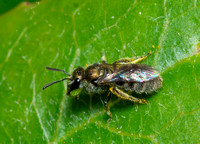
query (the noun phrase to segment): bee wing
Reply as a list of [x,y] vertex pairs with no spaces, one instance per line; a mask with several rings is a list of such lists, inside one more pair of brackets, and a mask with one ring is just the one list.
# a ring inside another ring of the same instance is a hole
[[119,82],[143,82],[148,81],[154,78],[159,76],[160,75],[158,71],[151,67],[145,66],[141,66],[143,67],[139,67],[126,70],[128,69],[121,69],[120,71],[112,73],[113,74],[107,74],[106,77],[105,77],[99,81],[97,82],[100,84],[108,83]]

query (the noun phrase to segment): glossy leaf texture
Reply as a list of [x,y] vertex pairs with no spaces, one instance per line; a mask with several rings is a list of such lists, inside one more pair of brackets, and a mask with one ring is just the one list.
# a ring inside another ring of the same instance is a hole
[[[200,113],[200,30],[200,1],[178,0],[180,1],[164,0],[134,0],[124,1],[120,0],[114,1],[102,0],[92,1],[44,0],[44,1],[33,3],[21,3],[15,8],[0,16],[0,100],[0,143],[7,143],[127,143],[199,143],[200,125],[199,121]],[[101,95],[97,94],[90,96],[83,91],[80,96],[79,100],[66,96],[67,86],[67,81],[56,84],[42,91],[42,87],[47,83],[67,77],[64,73],[45,70],[45,66],[63,69],[70,73],[78,66],[86,67],[88,65],[101,61],[101,53],[104,53],[109,64],[120,58],[129,57],[135,57],[147,54],[150,50],[153,54],[142,63],[154,66],[160,71],[163,78],[163,88],[157,92],[151,95],[133,95],[137,97],[143,97],[150,102],[146,105],[134,104],[130,102],[119,100],[113,95],[110,103],[113,119],[107,124],[108,117],[103,106],[103,101],[106,99],[107,93]]]

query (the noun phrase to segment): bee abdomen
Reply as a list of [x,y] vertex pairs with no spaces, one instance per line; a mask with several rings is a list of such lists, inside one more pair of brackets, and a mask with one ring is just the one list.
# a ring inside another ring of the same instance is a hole
[[143,93],[151,93],[155,91],[156,91],[162,87],[162,79],[159,75],[159,77],[157,77],[149,81],[138,83],[140,82],[136,83],[125,83],[124,85],[124,89],[127,91],[133,91],[140,94]]
[[85,89],[87,93],[91,95],[91,94],[98,93],[98,94],[102,93],[107,90],[107,87],[105,86],[95,86],[94,84],[86,82],[85,87],[84,85],[84,89]]

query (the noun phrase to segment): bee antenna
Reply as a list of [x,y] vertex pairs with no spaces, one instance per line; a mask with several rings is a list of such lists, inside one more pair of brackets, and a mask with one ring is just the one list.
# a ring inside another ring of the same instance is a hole
[[50,86],[51,85],[52,85],[59,82],[63,81],[67,79],[71,79],[69,78],[63,78],[63,79],[56,81],[54,81],[46,85],[42,88],[43,90]]
[[60,71],[64,73],[69,76],[72,76],[63,70],[54,68],[46,67],[47,70],[56,71]]

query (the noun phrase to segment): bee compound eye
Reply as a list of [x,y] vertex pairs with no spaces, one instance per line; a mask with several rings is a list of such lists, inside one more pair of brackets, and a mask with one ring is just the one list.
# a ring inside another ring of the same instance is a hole
[[77,71],[78,76],[81,76],[81,71]]
[[96,66],[99,66],[99,63],[95,63],[92,65]]

